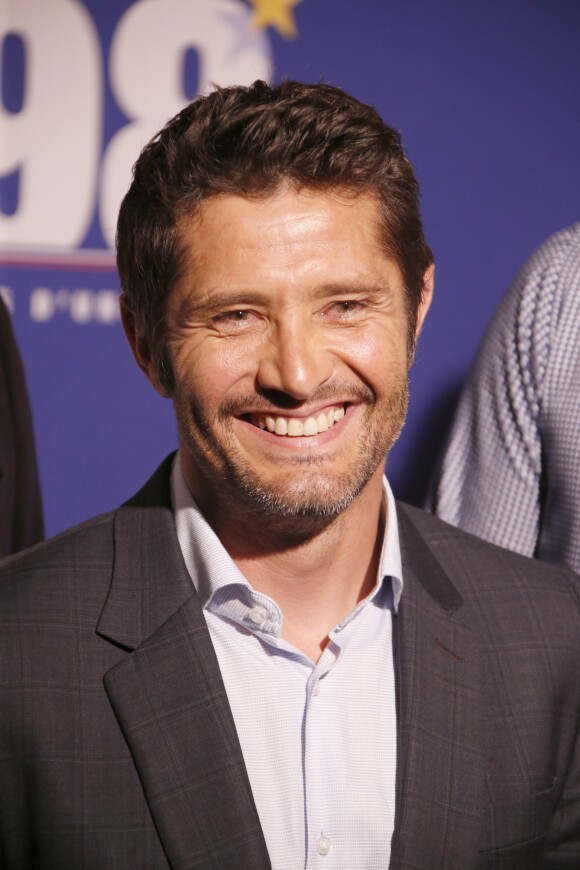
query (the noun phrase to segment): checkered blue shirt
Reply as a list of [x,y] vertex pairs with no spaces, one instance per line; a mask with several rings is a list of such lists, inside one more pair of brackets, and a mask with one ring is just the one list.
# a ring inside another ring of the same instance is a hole
[[391,842],[394,827],[397,725],[391,627],[402,592],[402,575],[395,502],[385,479],[387,521],[379,575],[374,590],[329,635],[330,640],[316,664],[281,637],[282,615],[276,601],[252,589],[201,514],[188,492],[177,458],[172,473],[172,495],[178,539],[192,580],[200,597],[225,684],[261,824],[274,870],[384,870],[389,867]]
[[524,266],[501,303],[482,344],[472,372],[462,394],[430,505],[442,519],[517,552],[554,562],[562,561],[580,572],[580,222],[546,240]]

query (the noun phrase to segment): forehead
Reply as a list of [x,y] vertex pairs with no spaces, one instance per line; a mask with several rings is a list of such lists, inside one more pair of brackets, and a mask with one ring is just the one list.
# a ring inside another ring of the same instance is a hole
[[180,235],[185,273],[195,273],[198,279],[211,273],[217,279],[233,272],[241,276],[249,272],[257,275],[268,272],[285,271],[303,279],[308,275],[314,277],[317,272],[346,271],[353,274],[377,271],[394,265],[387,257],[382,240],[379,204],[371,193],[354,194],[349,191],[333,190],[325,192],[284,188],[269,196],[253,197],[221,194],[204,199],[193,218],[182,224]]

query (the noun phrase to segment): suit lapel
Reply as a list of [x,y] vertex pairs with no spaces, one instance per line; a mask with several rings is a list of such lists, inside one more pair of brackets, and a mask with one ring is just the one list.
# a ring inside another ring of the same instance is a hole
[[115,522],[115,563],[111,589],[98,626],[98,633],[128,650],[127,656],[105,675],[105,688],[136,766],[155,825],[172,868],[269,869],[270,864],[227,696],[204,616],[181,556],[170,507],[167,462],[138,496],[118,511]]
[[398,763],[395,831],[392,844],[392,868],[433,868],[439,867],[467,869],[472,866],[478,847],[482,781],[482,663],[466,620],[470,617],[460,596],[402,505],[398,511],[405,587],[395,625],[395,655],[399,702]]

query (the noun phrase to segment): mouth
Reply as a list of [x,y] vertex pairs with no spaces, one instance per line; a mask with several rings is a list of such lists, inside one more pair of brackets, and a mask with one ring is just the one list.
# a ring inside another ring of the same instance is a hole
[[343,404],[325,410],[313,415],[305,417],[298,417],[259,413],[252,413],[245,416],[246,421],[259,428],[281,437],[294,437],[313,436],[327,431],[344,418],[347,407]]

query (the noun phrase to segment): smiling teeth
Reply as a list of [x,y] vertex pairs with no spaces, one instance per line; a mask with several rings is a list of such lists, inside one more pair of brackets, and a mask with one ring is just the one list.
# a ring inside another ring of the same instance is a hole
[[336,423],[343,419],[345,412],[344,407],[332,409],[325,413],[321,413],[315,417],[309,417],[305,421],[294,417],[284,418],[286,417],[266,415],[256,419],[257,425],[260,429],[266,429],[271,433],[281,436],[287,436],[294,437],[315,435],[326,431]]

